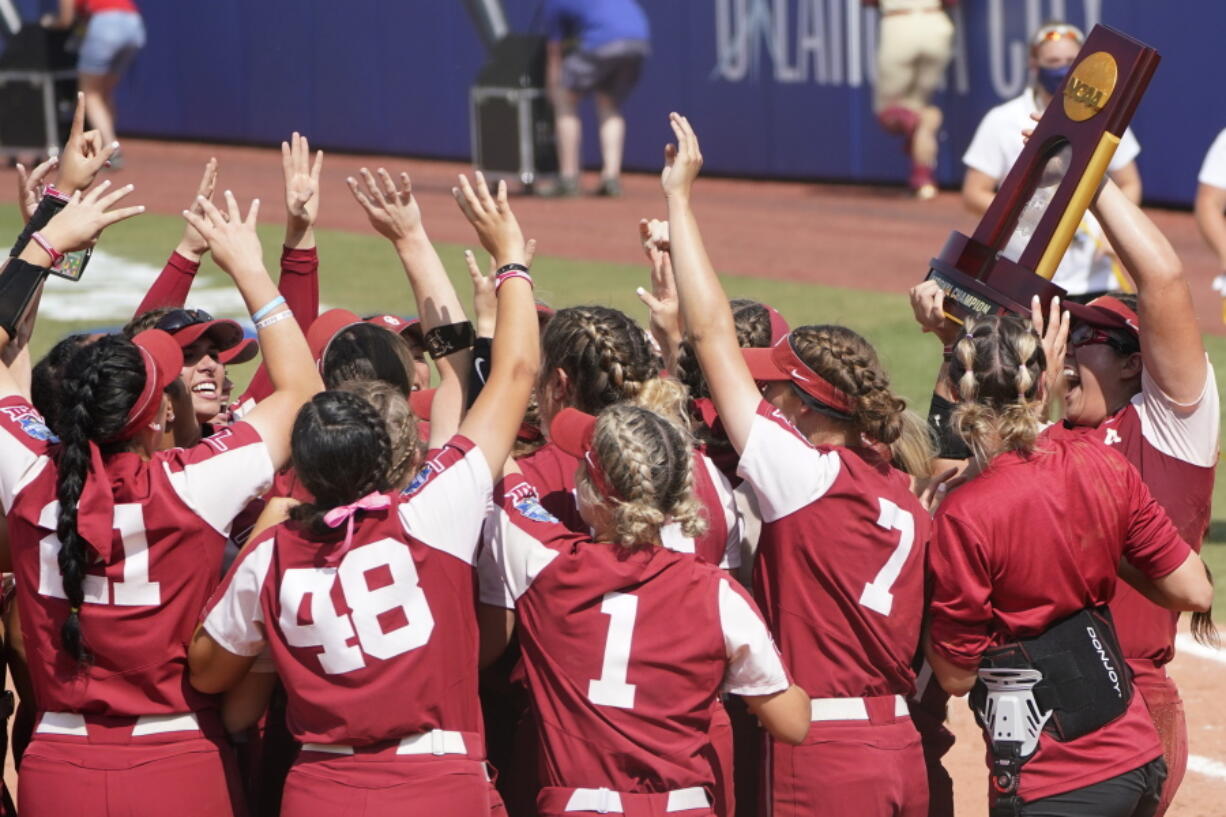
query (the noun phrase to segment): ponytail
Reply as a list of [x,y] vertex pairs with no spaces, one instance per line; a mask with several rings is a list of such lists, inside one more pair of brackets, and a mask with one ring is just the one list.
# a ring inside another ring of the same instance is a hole
[[[128,413],[144,386],[145,371],[140,352],[132,342],[120,336],[108,336],[80,348],[67,363],[63,378],[57,431],[61,443],[58,452],[56,492],[59,508],[56,523],[56,535],[60,545],[57,557],[64,592],[71,609],[61,628],[61,646],[79,663],[87,663],[91,657],[85,645],[79,612],[84,601],[84,584],[89,562],[87,543],[78,530],[78,507],[91,460],[90,443],[108,440],[122,429]],[[104,453],[121,450],[123,442],[103,444]]]

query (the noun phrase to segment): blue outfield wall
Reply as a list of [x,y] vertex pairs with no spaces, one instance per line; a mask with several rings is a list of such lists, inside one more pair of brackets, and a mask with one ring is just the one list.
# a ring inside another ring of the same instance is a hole
[[[331,148],[460,159],[469,157],[468,88],[484,56],[461,0],[211,0],[205,3],[141,0],[150,42],[120,91],[123,129],[148,135],[271,143],[297,128]],[[727,174],[868,181],[902,181],[907,169],[898,143],[877,130],[870,107],[876,15],[855,0],[641,0],[652,22],[654,53],[626,110],[629,124],[627,166],[647,170],[659,167],[668,110],[685,111],[699,130],[709,171]],[[957,183],[961,175],[960,156],[984,110],[1021,91],[1026,79],[1026,34],[1049,17],[1064,17],[1078,24],[1108,23],[1157,47],[1164,59],[1133,124],[1144,149],[1139,160],[1149,201],[1190,204],[1202,154],[1226,122],[1226,85],[1219,56],[1226,25],[1226,2],[1217,0],[965,0],[956,13],[959,36],[942,103],[947,115],[939,169],[943,183]],[[513,30],[529,30],[541,0],[504,0]],[[588,138],[587,156],[596,161],[594,138]],[[39,0],[20,0],[27,9]]]

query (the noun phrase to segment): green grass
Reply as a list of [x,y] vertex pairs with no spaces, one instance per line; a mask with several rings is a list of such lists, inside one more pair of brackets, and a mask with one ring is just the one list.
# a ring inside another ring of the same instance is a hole
[[[887,366],[897,391],[921,412],[925,411],[940,353],[936,341],[917,332],[905,295],[866,292],[811,284],[726,276],[723,281],[730,297],[751,297],[773,304],[791,323],[842,323],[858,330],[873,342]],[[412,315],[414,304],[397,261],[384,239],[368,234],[321,230],[317,236],[321,250],[321,301],[332,306],[344,306],[362,314],[380,311]],[[593,302],[616,307],[645,321],[646,311],[633,292],[647,281],[644,267],[538,256],[534,265],[539,296],[557,307]],[[109,229],[102,246],[109,253],[160,267],[177,241],[183,225],[179,218],[150,214]],[[1220,464],[1213,502],[1217,512],[1204,555],[1217,576],[1226,578],[1226,481]],[[98,325],[99,321],[63,322],[48,314],[41,314],[32,345],[36,358],[66,332]],[[438,249],[462,298],[469,290],[461,246],[443,244]],[[268,224],[260,229],[270,271],[277,268],[281,229]],[[0,235],[16,235],[20,228],[15,206],[3,204],[0,208]],[[1205,339],[1211,358],[1221,365],[1226,361],[1226,338],[1211,336]],[[218,285],[225,276],[208,260],[200,273],[202,283]],[[239,384],[250,374],[250,366],[232,375]],[[130,296],[133,311],[145,293],[133,291]],[[1219,390],[1226,384],[1226,377],[1219,376]]]

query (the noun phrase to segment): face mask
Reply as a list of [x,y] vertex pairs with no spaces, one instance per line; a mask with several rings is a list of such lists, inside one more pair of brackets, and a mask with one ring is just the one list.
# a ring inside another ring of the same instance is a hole
[[1038,67],[1037,79],[1041,87],[1048,93],[1054,95],[1058,90],[1060,85],[1068,74],[1071,68],[1071,64],[1060,67]]

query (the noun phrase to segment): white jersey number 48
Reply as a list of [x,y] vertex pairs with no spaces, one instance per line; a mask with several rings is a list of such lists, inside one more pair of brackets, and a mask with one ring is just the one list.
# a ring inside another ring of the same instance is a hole
[[[281,583],[279,623],[289,645],[296,647],[324,647],[318,658],[327,674],[347,673],[366,666],[368,657],[386,660],[418,648],[428,643],[435,623],[423,591],[412,555],[403,542],[384,539],[354,549],[345,554],[337,568],[304,568],[286,570]],[[391,581],[371,590],[367,580],[368,573],[385,568]],[[349,614],[338,614],[332,595],[337,580]],[[308,594],[310,624],[299,624],[299,612]],[[400,614],[386,620],[387,615],[398,610]]]
[[877,524],[884,529],[899,531],[899,543],[885,564],[871,582],[866,584],[859,600],[860,604],[885,616],[890,615],[894,597],[891,590],[910,554],[914,543],[915,533],[914,517],[910,512],[902,509],[893,502],[884,498],[878,498],[881,510]]

